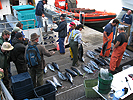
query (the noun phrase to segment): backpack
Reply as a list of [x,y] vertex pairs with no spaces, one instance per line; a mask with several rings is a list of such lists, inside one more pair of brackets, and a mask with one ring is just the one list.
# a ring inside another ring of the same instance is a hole
[[26,51],[26,59],[29,67],[33,67],[37,66],[41,64],[41,58],[38,48],[37,49],[36,45],[28,45],[28,47]]

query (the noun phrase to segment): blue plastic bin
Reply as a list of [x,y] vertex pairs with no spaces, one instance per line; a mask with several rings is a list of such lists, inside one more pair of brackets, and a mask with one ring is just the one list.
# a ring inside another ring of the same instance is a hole
[[30,9],[34,9],[35,7],[31,5],[20,5],[18,6],[12,6],[12,8],[18,11],[23,10]]

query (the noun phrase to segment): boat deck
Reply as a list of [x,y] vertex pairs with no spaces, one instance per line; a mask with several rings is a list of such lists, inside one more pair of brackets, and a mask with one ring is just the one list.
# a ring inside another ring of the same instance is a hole
[[[61,89],[59,86],[58,91],[56,94],[56,100],[94,100],[94,98],[86,98],[85,95],[84,80],[87,79],[93,79],[98,77],[99,70],[96,70],[93,74],[89,74],[84,71],[81,67],[80,65],[78,68],[83,73],[85,73],[85,77],[84,78],[80,76],[73,77],[73,85],[68,81],[61,81],[58,76],[57,73],[59,71],[52,72],[49,68],[46,74],[44,76],[44,84],[46,84],[46,80],[53,80],[53,76],[54,76],[62,83],[63,87]],[[86,26],[84,30],[82,30],[82,34],[83,40],[87,42],[86,45],[83,45],[84,51],[85,64],[86,63],[88,62],[92,59],[88,57],[86,55],[87,50],[91,50],[95,52],[94,49],[95,49],[102,46],[102,33],[99,32],[87,27]],[[59,65],[60,70],[63,74],[65,73],[65,69],[70,69],[72,66],[72,60],[70,59],[69,48],[65,48],[66,52],[65,55],[60,55],[58,51],[55,51],[55,55],[48,57],[44,56],[46,63],[50,63],[55,62]],[[130,64],[128,63],[132,61],[132,57],[126,57],[124,58],[126,59],[122,60],[121,65],[126,64]],[[16,69],[13,63],[12,62],[11,69],[12,75],[16,75],[17,74]],[[132,56],[133,54],[131,51],[126,50],[127,53]],[[108,68],[108,66],[100,66],[99,64],[99,68]],[[95,98],[95,100],[102,100],[101,96],[100,98]],[[81,64],[84,62],[79,62],[81,66]],[[48,48],[48,47],[49,46],[45,47]],[[98,57],[97,55],[96,57]]]

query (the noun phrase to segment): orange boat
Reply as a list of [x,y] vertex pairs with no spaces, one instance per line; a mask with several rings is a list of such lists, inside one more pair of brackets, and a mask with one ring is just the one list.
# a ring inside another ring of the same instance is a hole
[[[97,11],[94,9],[93,9],[77,8],[77,0],[55,0],[55,7],[56,7],[67,11],[64,12],[64,11],[61,12],[60,10],[59,12],[64,13],[67,13],[67,15],[71,15],[69,14],[72,13],[74,17],[75,20],[81,20],[79,21],[88,25],[88,26],[95,27],[93,26],[97,27],[101,27],[105,26],[108,22],[116,17],[116,14],[115,13],[111,13],[104,11]],[[56,11],[57,13],[58,13],[58,11]]]

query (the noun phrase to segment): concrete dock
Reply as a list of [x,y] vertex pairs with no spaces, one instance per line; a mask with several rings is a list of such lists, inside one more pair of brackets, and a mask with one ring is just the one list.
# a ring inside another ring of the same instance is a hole
[[[82,66],[78,66],[80,67],[76,67],[86,76],[84,78],[80,76],[73,77],[73,85],[68,81],[61,81],[58,76],[57,73],[59,71],[52,72],[49,68],[48,71],[45,75],[44,73],[44,84],[46,84],[46,80],[53,80],[53,76],[54,76],[62,83],[63,87],[61,89],[59,86],[58,91],[56,94],[56,100],[102,100],[102,98],[101,97],[97,98],[87,98],[85,97],[85,93],[84,80],[87,79],[94,79],[98,77],[99,72],[100,71],[96,69],[96,70],[93,74],[89,74],[84,71],[81,67]],[[94,49],[95,49],[102,46],[102,40],[103,34],[97,31],[87,27],[86,25],[85,28],[82,32],[81,31],[83,40],[84,41],[86,42],[86,45],[83,45],[84,52],[84,56],[85,60],[84,64],[88,63],[92,59],[86,56],[86,54],[87,50],[91,50],[95,52]],[[60,70],[63,74],[65,73],[65,69],[71,69],[72,65],[72,60],[70,58],[69,48],[65,48],[66,52],[64,55],[60,55],[59,52],[60,51],[55,51],[55,55],[48,57],[44,56],[46,63],[50,63],[55,62],[59,65]],[[126,57],[124,58],[126,59],[122,60],[121,65],[125,64],[126,62],[130,62],[132,60],[132,55],[133,53],[130,51],[126,50],[126,51],[131,57]],[[11,63],[11,69],[12,75],[16,75],[17,74],[16,69],[13,63]],[[99,64],[99,68],[110,68],[107,66],[100,66]],[[83,64],[84,63],[79,61],[80,65]],[[95,56],[96,58],[99,56]]]

